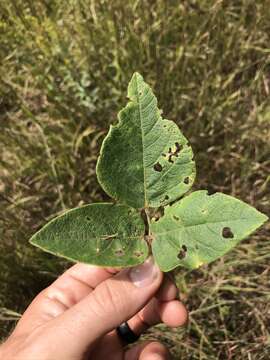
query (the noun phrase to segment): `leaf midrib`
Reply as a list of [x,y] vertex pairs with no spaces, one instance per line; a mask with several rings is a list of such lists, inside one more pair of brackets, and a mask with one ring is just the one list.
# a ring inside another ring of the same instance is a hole
[[147,203],[146,188],[146,172],[144,158],[144,134],[142,126],[142,119],[141,106],[139,93],[138,84],[138,78],[136,75],[136,90],[138,102],[139,110],[140,123],[142,144],[142,154],[143,172],[143,178],[144,196],[144,207],[147,207]]
[[[142,238],[143,240],[143,235],[131,236],[126,236],[122,235],[118,237],[106,239],[105,239],[101,237],[107,236],[108,238],[108,235],[101,235],[97,237],[90,237],[90,239],[103,241],[105,242],[114,241],[118,240],[122,238],[127,239],[137,239]],[[77,231],[68,231],[66,232],[61,232],[61,235],[72,234],[76,233],[77,234],[81,234]],[[60,235],[58,234],[57,234],[55,235],[60,237]],[[82,231],[81,233],[85,233]]]

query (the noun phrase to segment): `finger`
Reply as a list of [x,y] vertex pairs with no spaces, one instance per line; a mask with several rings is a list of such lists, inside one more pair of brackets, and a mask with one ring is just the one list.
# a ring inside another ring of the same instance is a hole
[[[151,326],[156,324],[162,321],[161,317],[159,313],[158,303],[156,300],[152,299],[141,311],[128,321],[129,325],[134,332],[139,335],[141,334]],[[169,274],[165,274],[161,285],[155,296],[156,299],[170,301],[175,299],[178,295],[178,290],[174,283],[174,279],[170,276],[166,276]],[[118,337],[118,335],[115,331],[103,337],[102,346],[98,346],[98,353],[103,350],[106,354],[108,347],[112,348],[112,344],[119,346],[124,343]],[[183,316],[183,320],[178,320],[180,325],[185,321]],[[149,315],[145,316],[144,315],[146,308]],[[176,316],[176,320],[178,316],[178,309],[176,309]],[[103,354],[104,358],[106,356]],[[167,312],[166,315],[167,318]],[[102,356],[99,357],[102,358]]]
[[139,312],[128,321],[129,326],[133,330],[135,334],[139,335],[146,331],[150,327],[155,325],[159,323],[163,323],[170,327],[176,327],[184,325],[188,319],[188,313],[186,308],[183,303],[178,300],[172,300],[164,302],[158,300],[154,298]]
[[178,300],[172,300],[174,301],[164,302],[159,302],[157,306],[158,306],[158,311],[161,321],[162,322],[166,325],[170,327],[177,327],[185,325],[188,321],[188,312],[184,304]]
[[113,276],[116,270],[97,267],[84,264],[76,264],[69,269],[48,287],[39,294],[30,305],[19,322],[16,328],[16,333],[23,331],[25,333],[30,331],[41,324],[61,314],[69,308],[79,302],[85,297],[100,283]]
[[[163,322],[168,326],[180,326],[184,324],[188,316],[187,311],[184,305],[180,302],[178,302],[174,305],[169,305],[169,302],[179,297],[179,291],[175,285],[173,277],[169,274],[165,274],[162,284],[155,296],[156,299],[152,299],[142,310],[131,319],[128,322],[129,325],[134,332],[139,335],[148,329],[148,328],[161,322]],[[170,316],[170,312],[166,309],[173,309],[177,311]]]
[[[59,340],[59,344],[63,343],[67,344],[64,351],[67,351],[71,342],[73,350],[77,349],[79,355],[82,350],[84,351],[97,339],[114,329],[120,324],[127,320],[144,307],[147,302],[152,298],[162,282],[162,274],[158,267],[154,264],[152,259],[148,259],[144,264],[134,268],[124,270],[98,285],[88,296],[57,318],[50,324],[54,330],[54,337],[58,336]],[[76,343],[74,345],[74,339],[76,339]]]
[[162,284],[155,296],[156,296],[157,299],[161,301],[167,301],[172,300],[178,297],[179,297],[179,291],[175,284],[173,279],[167,274],[165,274],[164,277]]
[[139,344],[126,351],[124,359],[127,360],[168,360],[171,358],[168,350],[165,346],[158,342],[146,342]]

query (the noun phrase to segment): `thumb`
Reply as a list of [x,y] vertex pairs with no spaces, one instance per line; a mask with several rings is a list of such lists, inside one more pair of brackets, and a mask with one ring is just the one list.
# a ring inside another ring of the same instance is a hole
[[[131,268],[123,270],[116,275],[99,284],[87,297],[58,317],[55,321],[59,323],[56,329],[61,329],[60,334],[57,334],[59,343],[72,344],[73,351],[76,342],[77,350],[88,348],[95,340],[114,329],[123,322],[128,320],[144,307],[148,301],[152,298],[162,282],[162,273],[151,257],[144,264]],[[64,327],[67,331],[63,332]]]

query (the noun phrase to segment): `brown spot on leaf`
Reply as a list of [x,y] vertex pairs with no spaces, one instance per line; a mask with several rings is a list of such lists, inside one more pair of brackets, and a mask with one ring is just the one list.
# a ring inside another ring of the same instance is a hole
[[121,249],[119,249],[115,251],[115,255],[119,257],[123,256],[124,255],[124,251]]
[[173,154],[169,155],[169,159],[167,160],[171,163],[175,163],[174,162],[172,159],[172,155]]
[[151,235],[146,235],[145,234],[144,239],[150,246],[153,240],[153,236]]
[[136,257],[141,257],[143,254],[143,252],[141,251],[134,251],[133,255]]
[[162,171],[162,166],[159,162],[154,165],[154,170],[160,172]]
[[189,177],[187,177],[182,181],[186,184],[189,184]]
[[230,227],[224,227],[222,230],[222,236],[225,238],[233,238],[234,236],[234,235]]
[[181,220],[180,219],[178,216],[174,215],[173,214],[173,219],[177,221]]
[[182,245],[182,247],[179,252],[177,256],[180,260],[184,259],[186,257],[187,249],[186,245]]
[[164,216],[164,207],[163,206],[159,207],[156,211],[155,209],[154,216],[151,218],[155,221],[158,221],[160,218]]

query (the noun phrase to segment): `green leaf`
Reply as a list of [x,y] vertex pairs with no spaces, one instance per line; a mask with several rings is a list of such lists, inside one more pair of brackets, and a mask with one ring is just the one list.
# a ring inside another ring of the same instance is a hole
[[135,73],[130,81],[128,89],[128,97],[130,101],[124,109],[118,114],[119,124],[111,126],[109,132],[102,145],[101,151],[97,166],[97,176],[100,184],[109,195],[120,202],[136,208],[149,207],[156,207],[170,203],[181,196],[191,188],[195,178],[195,164],[193,160],[193,153],[191,147],[187,144],[187,140],[174,122],[162,119],[161,112],[157,106],[157,100],[151,89],[144,81],[141,75]]
[[126,206],[106,203],[92,204],[71,210],[51,221],[46,225],[30,239],[31,243],[46,251],[65,258],[76,261],[101,266],[110,266],[121,267],[132,266],[144,262],[148,254],[148,246],[144,239],[144,223],[140,213],[136,210]]
[[164,216],[157,221],[152,221],[150,225],[150,230],[153,238],[152,247],[153,254],[158,264],[163,271],[169,271],[180,265],[192,269],[196,268],[203,264],[208,263],[222,256],[255,230],[267,220],[267,216],[261,213],[249,205],[233,197],[220,193],[216,193],[208,196],[207,191],[196,191],[166,209]]
[[[163,271],[169,271],[178,266],[182,266],[193,269],[219,258],[266,221],[267,217],[255,209],[235,198],[219,193],[208,195],[206,191],[196,191],[171,206],[166,206],[179,198],[191,188],[195,178],[195,166],[192,149],[175,123],[161,118],[161,112],[157,106],[157,100],[151,89],[144,81],[141,75],[135,72],[129,84],[128,91],[129,102],[126,107],[119,112],[117,125],[111,127],[103,143],[97,165],[97,177],[104,190],[115,199],[126,205],[104,204],[93,204],[72,210],[50,222],[30,239],[31,243],[51,253],[73,260],[101,266],[123,267],[141,264],[148,256],[150,244],[157,263]],[[136,208],[145,208],[144,220]],[[158,214],[165,205],[165,214],[157,219]],[[155,219],[146,224],[151,213],[154,213]]]

